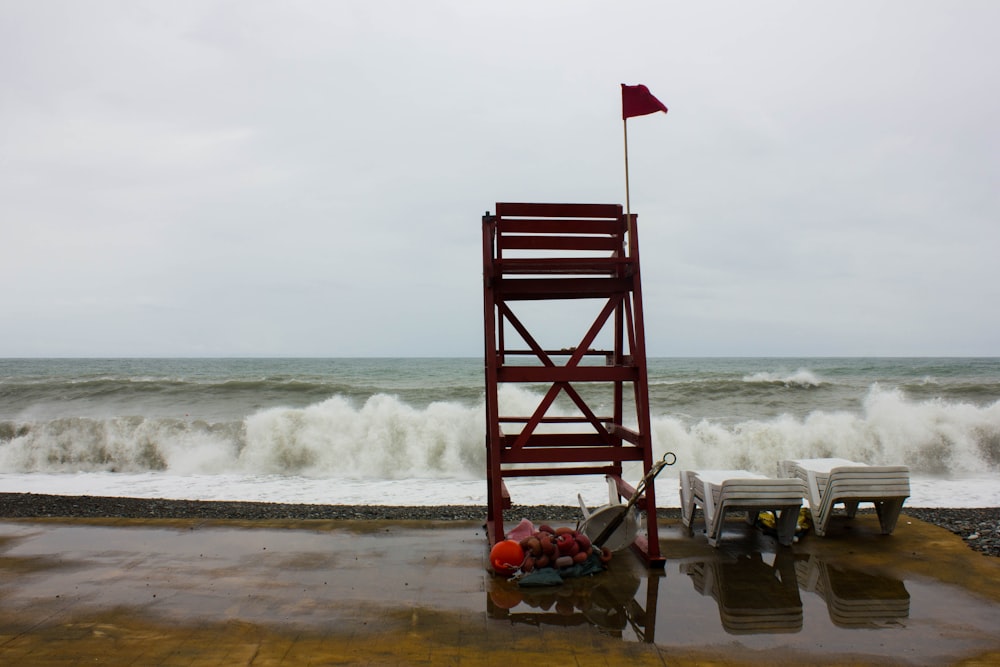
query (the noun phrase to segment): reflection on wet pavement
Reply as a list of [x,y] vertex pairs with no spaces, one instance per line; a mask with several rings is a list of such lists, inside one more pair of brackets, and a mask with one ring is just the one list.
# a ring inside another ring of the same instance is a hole
[[803,612],[796,579],[793,556],[787,549],[775,554],[765,554],[754,552],[739,555],[734,559],[723,559],[685,564],[683,570],[692,578],[695,588],[700,594],[712,597],[717,601],[723,629],[732,634],[797,632],[802,628]]
[[567,626],[588,625],[611,637],[623,638],[627,627],[639,641],[650,643],[655,640],[655,613],[659,581],[657,577],[645,577],[645,593],[641,603],[636,596],[643,581],[635,572],[627,568],[619,568],[600,575],[570,579],[560,586],[529,588],[520,588],[515,582],[492,576],[488,582],[487,611],[489,618],[518,624]]
[[[525,591],[500,578],[487,578],[486,608],[489,619],[516,627],[571,627],[630,642],[648,642],[675,650],[698,651],[701,647],[730,645],[739,636],[738,652],[746,661],[767,660],[770,651],[781,649],[799,663],[839,655],[852,664],[865,664],[865,655],[874,663],[901,660],[915,664],[938,665],[960,655],[999,649],[1000,605],[957,586],[907,572],[900,564],[908,558],[917,563],[946,554],[912,550],[921,541],[895,537],[868,545],[866,533],[859,532],[854,541],[804,540],[791,548],[780,547],[750,528],[730,530],[725,548],[711,549],[703,538],[674,539],[670,528],[663,531],[668,564],[659,576],[629,565],[627,553],[613,560],[609,571],[590,580],[545,591]],[[973,556],[959,550],[959,557]]]
[[887,625],[899,625],[909,616],[910,596],[903,582],[897,579],[829,564],[819,557],[813,555],[797,561],[795,565],[796,574],[802,590],[815,593],[826,601],[831,621],[837,626],[847,628],[869,628]]
[[843,566],[832,565],[815,555],[796,556],[789,549],[774,553],[748,552],[732,557],[683,564],[682,571],[691,577],[695,590],[716,600],[723,629],[732,634],[799,632],[803,626],[803,608],[798,589],[818,595],[826,603],[831,622],[841,628],[875,628],[890,625],[899,625],[909,616],[910,596],[902,580],[878,574],[869,573]]
[[619,652],[636,665],[703,661],[732,664],[771,664],[776,649],[790,662],[903,663],[925,665],[1000,658],[1000,584],[1000,563],[973,553],[947,531],[923,524],[903,525],[888,539],[863,522],[845,539],[808,539],[784,549],[741,527],[728,534],[724,548],[709,548],[704,537],[686,537],[678,526],[663,526],[661,549],[668,559],[664,571],[651,572],[629,551],[617,553],[606,572],[551,588],[525,589],[485,571],[487,548],[481,527],[471,524],[366,524],[208,525],[195,523],[87,525],[77,522],[0,522],[0,664],[58,664],[71,654],[97,659],[113,654],[121,664],[173,664],[169,655],[202,655],[206,661],[183,664],[233,664],[234,656],[302,656],[378,664],[430,660],[482,662],[481,656],[515,655],[525,662],[543,658],[557,645],[580,664],[596,654],[612,665]]

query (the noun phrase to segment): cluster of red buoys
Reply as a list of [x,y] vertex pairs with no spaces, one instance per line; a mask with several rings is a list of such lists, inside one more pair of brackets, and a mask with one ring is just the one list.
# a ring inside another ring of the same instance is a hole
[[523,572],[528,573],[545,567],[564,568],[585,562],[595,551],[603,563],[609,562],[613,554],[607,547],[601,548],[594,547],[587,535],[569,527],[553,528],[547,525],[542,525],[530,535],[519,540],[505,540],[496,544],[491,551],[490,561],[496,574],[511,575],[519,569]]

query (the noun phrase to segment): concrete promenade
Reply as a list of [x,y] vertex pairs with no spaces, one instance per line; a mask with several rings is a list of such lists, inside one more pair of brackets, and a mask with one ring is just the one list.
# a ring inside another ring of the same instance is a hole
[[449,665],[848,665],[1000,665],[1000,560],[973,552],[948,531],[903,515],[893,536],[880,536],[872,514],[841,521],[826,539],[809,536],[787,549],[742,522],[729,523],[720,549],[709,548],[703,534],[687,537],[676,523],[661,521],[661,545],[669,560],[664,572],[648,572],[630,552],[617,553],[606,573],[551,589],[524,589],[487,573],[485,535],[478,523],[285,521],[251,522],[156,520],[0,520],[0,665]]

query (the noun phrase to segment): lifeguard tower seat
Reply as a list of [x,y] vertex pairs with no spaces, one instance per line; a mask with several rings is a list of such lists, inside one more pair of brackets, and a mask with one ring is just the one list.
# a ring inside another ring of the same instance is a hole
[[[506,478],[597,474],[605,476],[617,500],[632,497],[636,489],[623,479],[623,463],[641,462],[643,477],[653,466],[636,216],[628,220],[620,205],[531,203],[496,203],[496,213],[483,215],[483,251],[487,470],[488,498],[487,535],[491,546],[505,537],[503,512],[512,506]],[[664,567],[657,534],[655,485],[649,482],[637,506],[646,514],[646,530],[632,545],[651,567]],[[502,391],[504,385],[517,385],[523,390]]]

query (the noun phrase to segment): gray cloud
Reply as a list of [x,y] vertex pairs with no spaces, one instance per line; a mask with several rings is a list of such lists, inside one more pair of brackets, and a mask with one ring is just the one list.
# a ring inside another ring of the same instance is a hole
[[792,3],[642,3],[290,2],[30,2],[0,2],[0,229],[4,298],[0,356],[103,355],[478,355],[482,347],[479,217],[498,200],[624,202],[619,83],[644,83],[671,108],[670,114],[633,119],[629,125],[632,206],[640,221],[650,355],[1000,355],[998,194],[1000,92],[989,78],[1000,51],[991,33],[1000,13],[995,3],[874,2],[815,7]]

